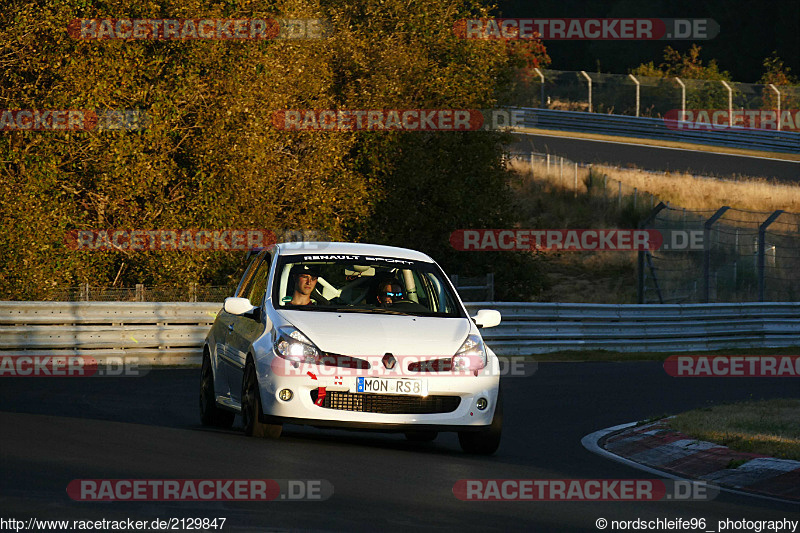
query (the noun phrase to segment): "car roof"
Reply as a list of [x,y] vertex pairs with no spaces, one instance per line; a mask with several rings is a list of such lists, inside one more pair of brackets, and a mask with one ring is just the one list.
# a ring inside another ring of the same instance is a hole
[[363,243],[335,242],[302,242],[280,243],[276,245],[280,255],[373,255],[381,257],[389,257],[415,261],[434,262],[432,258],[420,251],[397,247]]

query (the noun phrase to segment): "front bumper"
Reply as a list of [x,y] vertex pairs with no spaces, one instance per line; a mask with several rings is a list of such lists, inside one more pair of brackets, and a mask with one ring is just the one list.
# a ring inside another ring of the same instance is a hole
[[[276,372],[273,362],[285,369],[285,361],[279,358],[266,359],[259,364],[259,381],[262,403],[263,423],[283,423],[384,431],[430,430],[443,431],[457,431],[480,430],[491,424],[497,400],[499,381],[496,358],[490,358],[491,365],[476,375],[453,375],[443,372],[420,373],[416,376],[403,373],[402,377],[427,380],[428,400],[416,402],[421,397],[395,396],[397,403],[410,405],[409,412],[367,412],[359,409],[372,409],[381,402],[377,395],[356,392],[356,380],[358,376],[375,377],[367,371],[341,370],[342,376],[336,375],[337,368],[304,364],[292,369],[291,376],[284,371]],[[458,398],[457,407],[447,412],[419,412],[421,404],[453,405]],[[318,402],[321,389],[327,394],[338,393],[339,398],[346,398],[351,401]],[[277,394],[283,389],[292,390],[292,398],[288,401],[281,400]],[[477,403],[482,397],[488,404],[483,410],[477,409]],[[365,396],[372,396],[363,402],[355,400]],[[340,408],[325,407],[318,403],[326,403]],[[445,398],[446,402],[433,402],[438,398]]]

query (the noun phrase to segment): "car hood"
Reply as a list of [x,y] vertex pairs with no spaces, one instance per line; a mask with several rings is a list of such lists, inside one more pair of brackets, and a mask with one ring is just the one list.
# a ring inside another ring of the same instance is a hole
[[443,318],[355,313],[318,312],[300,311],[281,311],[280,315],[306,335],[317,347],[326,352],[343,355],[364,356],[375,356],[390,353],[395,355],[432,356],[452,356],[461,346],[470,331],[470,320],[465,318]]

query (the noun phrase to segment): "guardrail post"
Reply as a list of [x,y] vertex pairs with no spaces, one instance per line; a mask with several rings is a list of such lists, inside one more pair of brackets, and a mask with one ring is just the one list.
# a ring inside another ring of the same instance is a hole
[[711,228],[716,221],[731,207],[727,206],[723,206],[712,215],[704,224],[704,234],[703,245],[704,249],[703,270],[703,299],[704,303],[709,303],[710,297],[710,267],[711,249],[710,244]]
[[487,291],[488,301],[494,301],[494,273],[487,273]]
[[[644,304],[645,276],[645,255],[646,251],[640,250],[638,253],[638,286],[637,290],[638,296],[637,300],[639,304]],[[639,229],[646,229],[648,225],[650,225],[658,214],[661,211],[667,207],[663,202],[659,202],[659,204],[655,206],[649,215],[638,224]]]
[[633,74],[629,74],[630,79],[635,83],[636,87],[636,107],[635,105],[636,111],[635,116],[638,117],[640,116],[640,83]]
[[539,68],[534,68],[534,70],[540,78],[541,82],[541,94],[540,98],[541,100],[540,107],[544,108],[545,106],[545,92],[544,88],[545,84],[545,78],[543,74]]
[[588,83],[588,112],[593,112],[592,99],[592,81],[590,76],[584,71],[580,71]]
[[728,91],[728,100],[729,126],[733,128],[733,123],[732,100],[732,89],[726,81],[720,80],[723,85]]
[[774,84],[767,85],[777,94],[777,130],[780,131],[781,129],[781,95],[780,91],[776,88]]
[[777,210],[770,215],[759,227],[758,234],[758,249],[757,253],[758,269],[758,289],[759,301],[763,302],[765,295],[765,250],[766,246],[765,239],[766,228],[773,223],[784,211],[782,210]]

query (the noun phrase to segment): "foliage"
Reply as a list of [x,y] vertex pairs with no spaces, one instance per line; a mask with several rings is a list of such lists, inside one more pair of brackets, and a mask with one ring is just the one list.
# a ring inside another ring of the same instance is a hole
[[[445,267],[458,273],[460,262],[446,242],[454,229],[502,224],[507,200],[499,133],[458,133],[284,132],[271,127],[272,112],[282,109],[491,108],[522,65],[546,57],[544,49],[514,48],[504,43],[465,41],[453,36],[453,21],[490,15],[478,1],[442,1],[360,0],[347,3],[309,0],[256,1],[160,0],[139,3],[122,0],[39,0],[34,2],[10,1],[0,7],[0,109],[144,109],[152,122],[145,130],[108,132],[13,131],[0,133],[0,215],[4,221],[0,237],[0,292],[3,298],[41,298],[49,288],[90,281],[93,285],[186,283],[186,280],[224,285],[237,276],[241,258],[228,252],[76,252],[66,247],[64,233],[72,229],[307,228],[326,232],[336,239],[370,240],[413,246],[445,260]],[[333,31],[323,40],[221,41],[76,40],[67,34],[67,24],[75,18],[327,18]],[[474,259],[474,269],[494,270],[485,259]]]
[[[644,76],[663,79],[662,91],[668,93],[674,93],[677,85],[673,78],[681,78],[687,86],[686,109],[728,109],[728,92],[721,83],[710,83],[716,81],[731,81],[731,76],[729,72],[721,70],[714,59],[704,65],[700,55],[701,47],[694,45],[684,55],[668,45],[664,51],[664,60],[657,68],[653,62],[641,64],[630,72],[635,76]],[[693,83],[689,80],[705,80]]]

